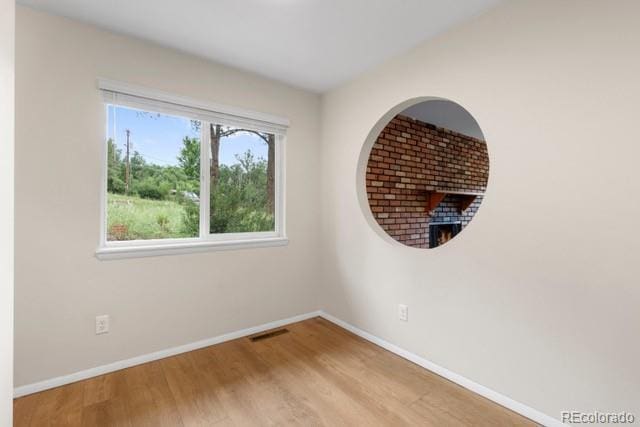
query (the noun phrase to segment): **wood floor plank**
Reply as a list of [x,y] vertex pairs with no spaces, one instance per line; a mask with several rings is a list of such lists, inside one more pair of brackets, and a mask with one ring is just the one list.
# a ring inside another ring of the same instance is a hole
[[117,375],[103,375],[89,379],[83,382],[84,392],[83,405],[87,406],[106,401],[112,398],[115,393]]
[[256,354],[246,347],[250,341],[242,339],[231,342],[225,352],[219,352],[218,357],[224,365],[243,379],[235,390],[254,405],[258,413],[256,418],[263,421],[267,425],[318,425],[316,415],[299,399],[289,391],[283,388],[274,380],[273,375],[270,371],[268,365],[259,359]]
[[316,318],[286,326],[288,332],[257,341],[243,338],[130,368],[14,400],[14,426],[114,426],[118,427],[161,426],[271,426],[275,425],[312,426],[395,426],[412,425],[435,426],[533,426],[532,422],[365,340],[324,319]]
[[125,381],[123,396],[126,403],[126,410],[131,421],[136,427],[183,426],[181,418],[174,398],[165,378],[159,362],[153,362],[133,367],[121,371]]
[[413,406],[414,411],[418,408],[420,413],[430,412],[434,411],[448,413],[459,421],[461,425],[486,427],[515,426],[531,426],[535,424],[500,406],[480,396],[474,394],[456,384],[450,382],[442,384],[439,388],[428,393],[415,402]]
[[194,352],[194,362],[203,379],[212,390],[218,390],[217,395],[230,423],[237,426],[248,426],[252,424],[263,425],[257,405],[245,391],[250,386],[241,373],[233,365],[233,361],[228,358],[224,357],[228,342],[223,346],[214,346]]
[[42,392],[38,404],[35,408],[30,421],[30,426],[80,426],[82,419],[83,384],[79,383],[74,383],[66,386],[56,388]]
[[315,339],[311,339],[307,336],[302,340],[293,335],[292,339],[297,341],[298,345],[306,347],[314,354],[315,364],[313,368],[332,381],[335,387],[349,394],[368,409],[374,416],[376,421],[373,425],[419,425],[421,420],[413,411],[408,411],[404,404],[388,393],[371,377],[371,373],[361,369],[354,360],[359,359],[348,351],[349,346],[342,344],[338,346]]
[[278,381],[297,395],[304,396],[310,406],[312,406],[321,419],[322,425],[374,425],[376,421],[375,416],[364,406],[338,387],[318,369],[314,369],[308,350],[295,345],[289,336],[283,336],[277,340],[271,340],[254,344],[260,357],[268,363]]
[[19,426],[30,426],[32,417],[36,409],[40,404],[40,399],[43,393],[37,393],[25,396],[18,399],[14,400],[13,410],[14,425]]
[[161,365],[169,386],[174,395],[184,426],[207,426],[227,418],[226,414],[216,393],[216,389],[210,387],[199,373],[194,363],[192,353],[168,358],[160,361]]
[[127,411],[127,406],[125,400],[120,397],[115,397],[110,399],[100,401],[84,407],[82,414],[82,427],[135,427]]
[[[401,377],[409,377],[416,372],[409,369],[405,360],[400,363],[392,363],[389,368],[384,365],[385,360],[380,359],[386,352],[380,349],[366,356],[357,356],[350,350],[361,345],[361,339],[352,335],[335,335],[332,340],[326,340],[321,337],[305,337],[300,344],[314,348],[321,360],[325,360],[345,375],[360,383],[368,390],[376,395],[394,399],[404,404],[411,403],[430,390],[432,383],[428,381],[426,376],[419,381],[403,381]],[[409,374],[403,373],[410,370]]]

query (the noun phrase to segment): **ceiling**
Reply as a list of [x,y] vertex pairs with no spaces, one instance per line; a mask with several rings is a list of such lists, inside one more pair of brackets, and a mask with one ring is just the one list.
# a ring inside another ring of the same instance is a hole
[[218,62],[253,72],[296,86],[317,92],[322,92],[342,83],[371,67],[418,44],[423,41],[496,5],[501,0],[212,0],[17,0],[21,4],[86,22],[117,32],[142,38]]
[[432,100],[420,103],[410,107],[401,112],[402,114],[421,121],[461,133],[465,135],[477,138],[481,140],[485,139],[479,125],[470,113],[460,105],[451,101],[445,100]]

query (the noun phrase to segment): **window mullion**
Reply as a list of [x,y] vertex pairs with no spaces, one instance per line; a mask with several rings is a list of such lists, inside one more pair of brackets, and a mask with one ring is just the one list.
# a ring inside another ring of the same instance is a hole
[[199,235],[202,240],[209,236],[210,207],[210,159],[209,148],[211,135],[210,134],[210,122],[201,121],[201,126],[200,163],[201,167],[200,192],[200,231]]
[[286,209],[284,204],[285,202],[285,172],[285,135],[275,135],[275,181],[275,230],[277,235],[281,236],[285,236],[285,223]]

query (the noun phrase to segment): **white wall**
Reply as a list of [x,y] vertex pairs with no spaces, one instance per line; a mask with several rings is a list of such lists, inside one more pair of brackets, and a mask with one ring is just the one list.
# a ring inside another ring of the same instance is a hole
[[[210,337],[317,309],[316,285],[319,263],[315,252],[319,242],[319,215],[317,211],[320,101],[318,96],[131,38],[117,35],[19,6],[17,13],[16,104],[16,355],[15,384],[19,386]],[[99,261],[93,256],[98,243],[100,220],[100,152],[104,139],[104,110],[95,84],[98,76],[141,85],[176,94],[289,117],[291,123],[287,145],[287,229],[290,243],[287,247],[255,249],[115,261]],[[107,313],[112,316],[111,333],[99,336],[94,335],[94,316]]]
[[0,207],[0,425],[12,425],[13,370],[13,257],[14,179],[14,58],[15,26],[15,2],[11,0],[0,0],[0,198],[1,202]]
[[[612,411],[629,410],[640,416],[640,342],[638,338],[640,295],[640,232],[636,222],[640,218],[639,139],[636,131],[640,94],[640,42],[640,2],[558,1],[510,1],[473,21],[447,33],[323,96],[322,190],[323,250],[322,307],[339,318],[494,390],[557,418],[563,409]],[[356,193],[356,170],[361,148],[372,126],[394,106],[418,96],[439,96],[458,102],[474,115],[486,136],[491,161],[490,184],[481,209],[467,229],[450,243],[436,250],[417,250],[384,240],[368,225]],[[397,303],[409,304],[410,321],[405,323],[397,321]]]
[[14,53],[15,31],[15,0],[0,0],[0,202],[0,260],[0,425],[12,425],[13,371],[13,262],[14,158]]

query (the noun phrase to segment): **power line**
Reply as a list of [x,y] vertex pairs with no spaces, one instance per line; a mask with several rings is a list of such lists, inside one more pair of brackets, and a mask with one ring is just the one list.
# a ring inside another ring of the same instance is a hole
[[165,159],[163,159],[148,155],[139,151],[136,152],[145,158],[147,158],[162,162],[167,164],[168,165],[174,165],[175,162],[172,162]]
[[[177,161],[171,161],[153,156],[144,153],[139,151],[140,150],[136,150],[132,152],[138,154],[145,158],[153,159],[167,164],[168,165],[174,165]],[[133,148],[133,143],[130,137],[131,131],[128,129],[126,129],[125,132],[127,136],[127,142],[123,145],[127,153],[127,160],[129,157],[129,153]],[[131,163],[128,160],[127,163]]]

